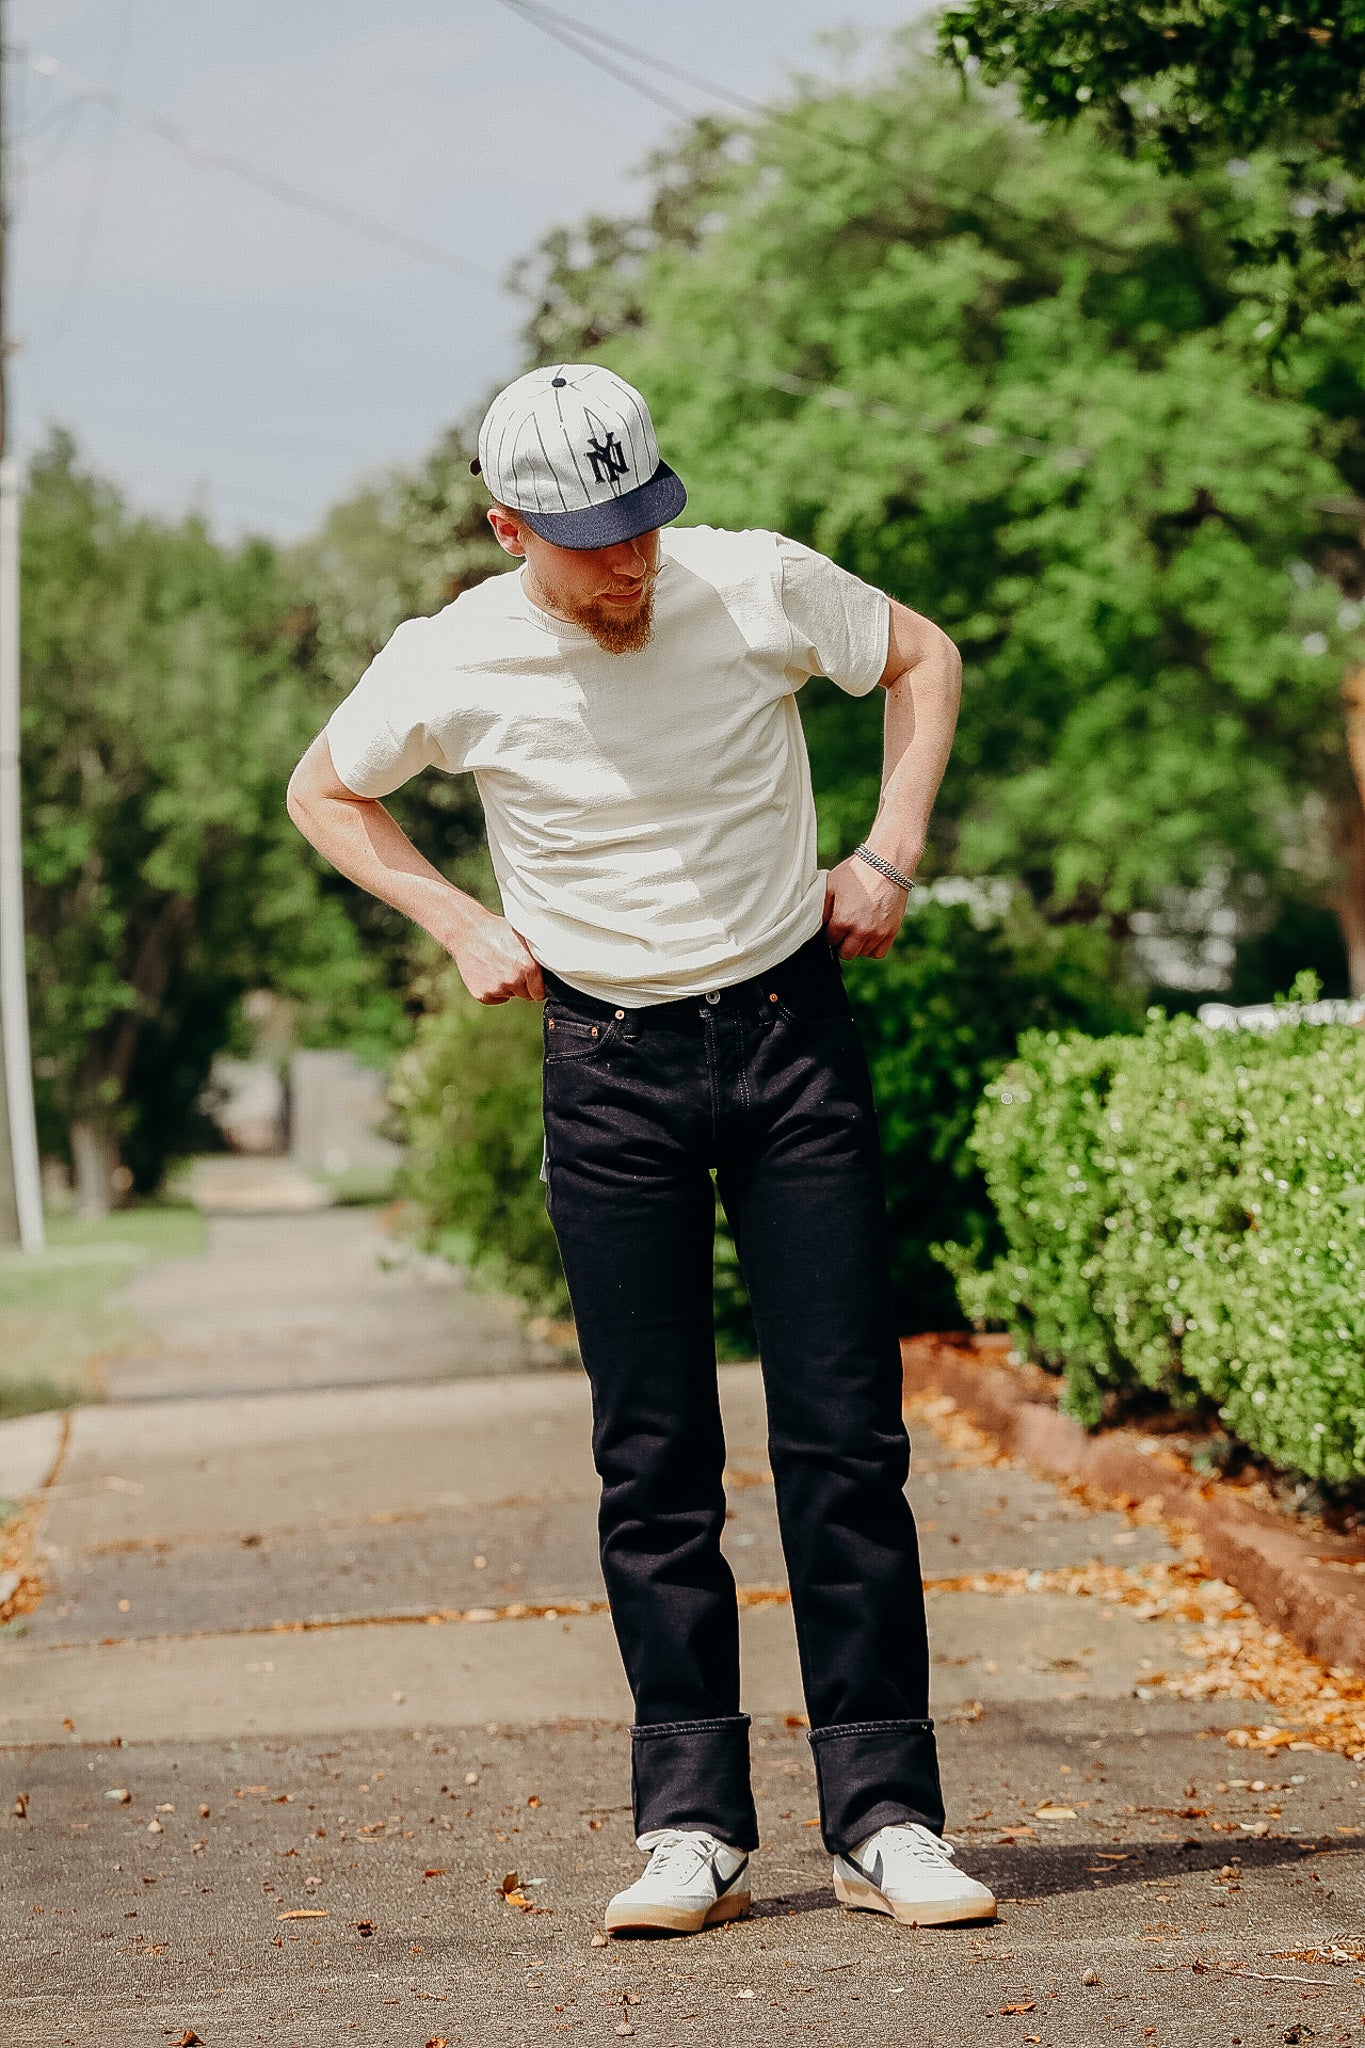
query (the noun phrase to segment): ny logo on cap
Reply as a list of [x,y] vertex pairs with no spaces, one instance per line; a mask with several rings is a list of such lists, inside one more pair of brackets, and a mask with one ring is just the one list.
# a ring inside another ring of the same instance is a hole
[[608,483],[627,472],[629,465],[627,458],[616,435],[609,431],[602,440],[595,439],[589,442],[587,452],[592,468],[595,481],[599,483]]

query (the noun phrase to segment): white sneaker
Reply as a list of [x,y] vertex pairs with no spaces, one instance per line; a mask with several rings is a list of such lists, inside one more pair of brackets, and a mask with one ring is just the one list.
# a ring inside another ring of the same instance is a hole
[[956,1868],[953,1848],[918,1823],[885,1825],[851,1852],[834,1858],[834,1888],[839,1902],[849,1908],[881,1912],[908,1926],[928,1926],[996,1919],[997,1903],[989,1889]]
[[652,1852],[645,1873],[633,1884],[615,1896],[607,1906],[604,1925],[610,1933],[657,1929],[681,1933],[700,1931],[706,1925],[747,1916],[752,1899],[747,1879],[747,1855],[702,1830],[659,1829],[638,1837],[638,1847]]

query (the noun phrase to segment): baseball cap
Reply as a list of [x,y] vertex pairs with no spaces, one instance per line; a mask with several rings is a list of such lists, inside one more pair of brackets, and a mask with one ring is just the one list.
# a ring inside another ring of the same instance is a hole
[[513,381],[492,402],[480,428],[478,457],[470,469],[482,475],[495,501],[517,511],[534,533],[564,548],[586,550],[615,545],[676,519],[686,505],[686,492],[675,472],[661,460],[649,408],[639,392],[602,365],[567,364],[534,370]]

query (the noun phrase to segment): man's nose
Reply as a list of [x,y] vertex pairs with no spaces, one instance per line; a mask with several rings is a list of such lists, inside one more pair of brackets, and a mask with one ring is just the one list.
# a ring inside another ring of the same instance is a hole
[[648,570],[648,560],[643,550],[634,542],[625,542],[611,552],[610,565],[615,574],[626,580],[638,581],[643,579]]

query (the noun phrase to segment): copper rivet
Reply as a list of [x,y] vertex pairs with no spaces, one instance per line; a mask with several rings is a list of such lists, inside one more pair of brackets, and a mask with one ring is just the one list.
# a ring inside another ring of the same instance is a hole
[[552,1019],[547,1020],[548,1027],[551,1031],[556,1027],[553,1018]]
[[625,1012],[621,1009],[617,1009],[614,1014],[615,1018],[618,1020],[624,1020]]
[[776,993],[770,993],[769,1000],[772,1003],[776,1003],[779,999]]
[[595,1036],[599,1035],[598,1031],[598,1027],[592,1027],[591,1035]]

